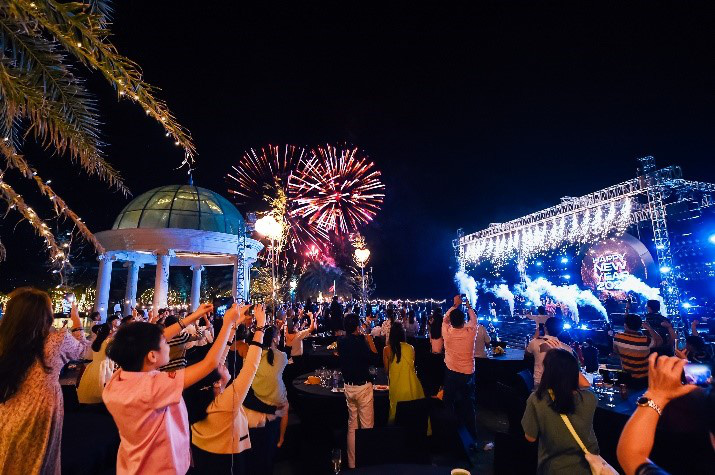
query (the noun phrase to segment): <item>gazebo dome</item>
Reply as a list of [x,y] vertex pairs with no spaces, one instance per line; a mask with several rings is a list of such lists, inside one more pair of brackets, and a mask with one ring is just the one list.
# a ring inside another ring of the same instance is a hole
[[112,230],[146,228],[150,229],[165,228],[191,229],[231,234],[237,234],[239,230],[244,228],[244,219],[235,206],[222,196],[210,190],[192,185],[170,185],[156,188],[142,194],[130,202],[120,213],[114,223]]

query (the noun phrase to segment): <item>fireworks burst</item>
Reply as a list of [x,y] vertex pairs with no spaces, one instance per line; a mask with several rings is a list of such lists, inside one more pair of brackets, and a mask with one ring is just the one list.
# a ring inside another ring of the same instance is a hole
[[293,203],[291,214],[302,217],[310,224],[322,230],[348,233],[357,230],[358,226],[366,224],[371,221],[379,210],[384,197],[384,184],[379,180],[380,172],[374,168],[374,164],[361,156],[358,148],[343,148],[327,145],[316,147],[310,157],[301,161],[295,174],[290,175],[288,181],[288,195]]
[[232,166],[233,172],[228,174],[227,178],[236,187],[229,189],[229,192],[243,200],[247,199],[259,201],[266,199],[275,199],[279,188],[287,191],[288,178],[295,170],[301,161],[309,156],[308,151],[304,148],[291,145],[269,145],[258,150],[251,149],[243,153],[237,166]]

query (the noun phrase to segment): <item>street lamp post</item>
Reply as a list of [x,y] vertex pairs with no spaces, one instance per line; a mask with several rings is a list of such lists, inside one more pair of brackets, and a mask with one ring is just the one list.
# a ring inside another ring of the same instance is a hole
[[361,269],[361,281],[362,285],[361,304],[362,310],[364,314],[366,313],[365,304],[365,282],[364,269],[370,257],[370,251],[365,247],[361,248],[355,249],[354,254],[354,259],[356,263]]
[[276,251],[277,243],[282,239],[283,229],[282,223],[276,220],[271,214],[264,216],[256,221],[255,226],[256,232],[270,240],[271,244],[269,251],[269,256],[271,263],[272,300],[273,304],[273,318],[275,318],[276,306]]

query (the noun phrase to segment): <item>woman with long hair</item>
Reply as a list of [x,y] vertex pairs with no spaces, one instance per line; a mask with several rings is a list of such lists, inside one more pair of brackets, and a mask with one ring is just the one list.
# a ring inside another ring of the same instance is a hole
[[597,397],[587,389],[579,387],[580,372],[578,362],[572,353],[564,349],[557,348],[548,351],[544,360],[544,370],[537,391],[531,394],[528,399],[522,423],[526,439],[531,442],[539,441],[539,450],[537,474],[549,474],[590,475],[591,471],[582,450],[568,429],[561,415],[566,415],[577,433],[590,453],[598,455],[599,449],[598,444],[593,428],[593,419],[597,403]]
[[60,473],[60,446],[64,412],[63,399],[59,381],[59,372],[68,361],[78,359],[84,354],[88,343],[83,332],[76,305],[70,310],[71,328],[56,330],[52,327],[53,317],[51,300],[47,293],[31,288],[19,288],[10,293],[4,315],[0,322],[0,422],[0,473],[12,473],[35,474]]
[[415,365],[415,352],[414,347],[406,342],[406,335],[403,326],[400,322],[395,322],[391,327],[390,335],[388,343],[383,350],[383,362],[385,369],[389,376],[389,399],[390,403],[389,422],[394,422],[398,402],[425,398],[423,388],[417,376]]
[[[192,451],[195,474],[221,473],[243,474],[247,472],[245,466],[245,451],[251,448],[248,420],[243,405],[258,367],[262,351],[261,346],[263,339],[262,329],[265,324],[265,313],[262,305],[257,305],[255,309],[256,323],[258,327],[249,341],[254,342],[248,348],[240,371],[234,380],[230,382],[230,374],[226,366],[221,365],[202,380],[184,392],[192,435]],[[223,357],[224,362],[229,352],[227,347]],[[233,338],[233,329],[228,340]]]
[[88,364],[81,377],[77,390],[78,401],[82,404],[102,404],[102,392],[104,387],[111,377],[114,370],[114,363],[107,357],[106,350],[107,346],[111,340],[115,326],[110,323],[106,324],[102,324],[97,327],[96,336],[91,345],[93,353],[92,361]]
[[420,325],[415,316],[415,311],[411,308],[407,313],[407,320],[405,323],[405,332],[408,337],[414,337],[418,334],[420,329]]
[[429,320],[429,334],[432,354],[442,354],[444,350],[444,342],[441,329],[443,320],[442,309],[439,307],[433,309],[432,314]]

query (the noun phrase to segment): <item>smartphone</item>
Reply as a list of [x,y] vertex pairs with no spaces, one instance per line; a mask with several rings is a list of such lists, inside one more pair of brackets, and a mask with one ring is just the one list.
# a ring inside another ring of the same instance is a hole
[[71,311],[72,305],[75,301],[75,294],[73,293],[65,293],[63,297],[62,304],[62,314],[65,315],[69,315]]
[[233,305],[234,301],[234,297],[216,297],[213,301],[214,312],[215,316],[223,318],[227,310]]
[[683,375],[683,381],[687,384],[694,384],[700,386],[708,386],[712,380],[711,370],[708,365],[692,363],[688,363],[684,366]]

